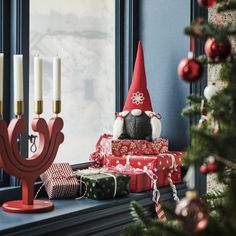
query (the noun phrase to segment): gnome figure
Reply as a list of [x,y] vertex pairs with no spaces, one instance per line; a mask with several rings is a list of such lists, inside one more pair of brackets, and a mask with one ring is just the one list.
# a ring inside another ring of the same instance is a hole
[[116,118],[113,129],[113,139],[144,139],[150,141],[154,141],[160,137],[161,129],[160,115],[153,112],[152,106],[149,93],[147,88],[146,75],[145,71],[143,51],[141,42],[139,41],[136,59],[134,69],[132,81],[126,101],[122,112],[116,113]]

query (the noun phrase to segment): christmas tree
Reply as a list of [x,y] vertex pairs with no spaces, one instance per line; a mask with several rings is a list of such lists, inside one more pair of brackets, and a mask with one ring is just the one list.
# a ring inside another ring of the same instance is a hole
[[[204,97],[194,93],[188,97],[188,105],[183,111],[183,115],[193,118],[197,118],[199,122],[190,128],[191,143],[187,151],[184,161],[187,166],[193,165],[198,166],[203,174],[216,173],[218,184],[223,184],[223,189],[212,191],[200,197],[196,196],[195,192],[188,192],[185,198],[178,203],[175,209],[164,207],[165,211],[169,213],[172,217],[167,222],[156,219],[148,218],[143,208],[135,202],[131,203],[132,214],[137,222],[124,230],[123,235],[191,235],[199,234],[202,235],[218,235],[231,236],[236,235],[236,124],[236,57],[232,46],[236,37],[236,23],[231,23],[217,24],[217,22],[212,23],[198,17],[190,26],[185,29],[186,34],[195,40],[201,40],[205,42],[205,54],[194,59],[194,46],[188,58],[180,62],[178,69],[178,73],[181,78],[188,82],[194,82],[201,79],[202,72],[211,66],[219,66],[220,69],[217,81],[222,81],[220,88],[213,84],[209,84],[204,91]],[[203,7],[209,8],[214,7],[216,10],[216,18],[222,14],[235,12],[236,8],[236,0],[198,0],[198,3]]]

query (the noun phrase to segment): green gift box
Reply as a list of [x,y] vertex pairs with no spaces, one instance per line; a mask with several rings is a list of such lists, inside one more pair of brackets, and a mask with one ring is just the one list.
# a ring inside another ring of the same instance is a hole
[[80,190],[80,194],[83,195],[86,191],[86,197],[99,200],[103,199],[107,199],[128,195],[130,191],[130,177],[129,175],[112,172],[107,170],[101,169],[89,168],[91,169],[80,170],[76,172],[76,175],[79,181],[82,181]]

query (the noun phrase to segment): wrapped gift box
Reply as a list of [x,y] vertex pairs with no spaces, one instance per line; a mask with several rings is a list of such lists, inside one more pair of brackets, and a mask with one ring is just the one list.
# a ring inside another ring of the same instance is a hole
[[152,142],[151,142],[144,140],[130,140],[126,139],[122,140],[108,140],[108,142],[111,142],[111,153],[108,153],[116,156],[131,155],[155,155],[160,153],[164,153],[168,151],[168,140],[161,138],[157,140]]
[[122,170],[122,171],[117,169],[111,168],[114,171],[119,173],[126,174],[130,176],[130,192],[142,192],[150,190],[152,187],[152,183],[150,177],[143,171],[138,169],[126,170]]
[[[170,152],[169,150],[169,152],[156,155],[142,156],[126,155],[122,157],[112,155],[104,157],[104,162],[103,160],[104,167],[116,168],[118,166],[116,165],[121,165],[125,166],[128,164],[131,168],[135,168],[143,170],[146,169],[151,170],[158,177],[157,184],[158,187],[169,185],[168,176],[169,171],[171,170],[173,171],[171,175],[171,177],[174,183],[178,183],[181,182],[181,159],[184,153],[180,152]],[[149,185],[145,187],[145,190],[151,189],[151,182],[149,182]],[[174,163],[176,165],[176,169],[174,172]]]
[[130,155],[155,155],[160,153],[164,153],[168,151],[168,140],[166,139],[161,138],[155,141],[151,142],[144,140],[130,140],[126,139],[122,140],[114,140],[112,139],[112,135],[104,134],[100,137],[100,138],[96,145],[96,151],[90,155],[90,160],[94,160],[98,163],[98,167],[102,165],[103,159],[106,156],[113,155],[117,156]]
[[152,185],[150,177],[145,173],[138,171],[135,173],[130,173],[128,171],[124,173],[128,174],[129,173],[130,175],[131,176],[130,183],[130,191],[133,192],[143,192],[151,189]]
[[126,174],[116,173],[108,170],[91,168],[92,169],[87,169],[78,171],[76,172],[77,178],[85,183],[82,185],[84,187],[80,189],[81,195],[86,191],[85,189],[85,185],[86,183],[87,188],[87,192],[86,196],[89,198],[100,200],[102,199],[106,199],[123,196],[128,195],[130,191],[129,184],[130,186],[130,176]]
[[78,181],[75,175],[74,174],[72,169],[69,163],[53,163],[44,173],[40,175],[44,185],[49,198],[50,199],[55,199],[72,198],[76,198],[77,196],[79,185]]

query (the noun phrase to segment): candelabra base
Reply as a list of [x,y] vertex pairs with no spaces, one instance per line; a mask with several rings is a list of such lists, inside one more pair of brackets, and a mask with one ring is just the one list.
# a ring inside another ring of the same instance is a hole
[[22,200],[17,200],[13,201],[5,202],[2,206],[3,210],[7,212],[20,213],[32,213],[45,212],[50,211],[54,209],[54,206],[52,202],[44,200],[35,200],[33,201],[33,205],[27,205],[23,204]]

